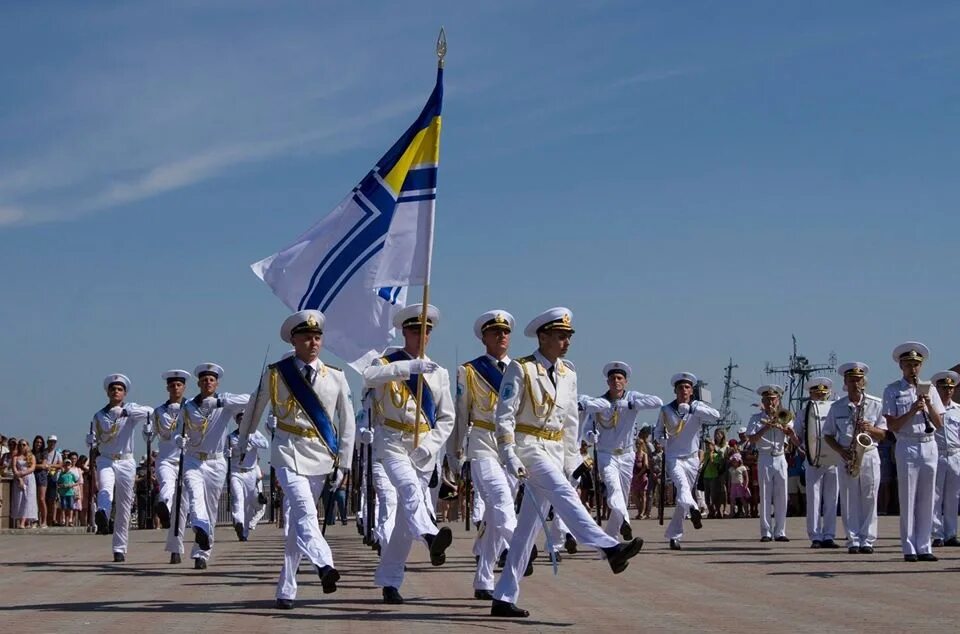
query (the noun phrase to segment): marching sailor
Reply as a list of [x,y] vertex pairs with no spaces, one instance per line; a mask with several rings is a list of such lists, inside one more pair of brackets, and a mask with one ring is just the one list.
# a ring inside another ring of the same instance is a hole
[[938,452],[935,499],[934,497],[935,512],[933,528],[933,547],[945,546],[956,547],[960,546],[957,535],[958,529],[958,502],[960,494],[960,405],[953,401],[956,386],[960,380],[960,375],[952,370],[936,373],[932,378],[945,409],[942,419],[943,425],[935,434]]
[[109,403],[94,414],[86,440],[88,446],[98,448],[99,454],[96,460],[98,490],[95,520],[98,535],[108,534],[112,505],[117,504],[112,542],[113,562],[123,562],[127,551],[130,520],[134,495],[134,483],[136,472],[136,463],[134,457],[134,432],[138,424],[147,422],[152,412],[151,408],[133,403],[126,403],[125,399],[130,387],[130,380],[124,374],[110,374],[102,381]]
[[[369,471],[365,470],[364,478],[372,474],[371,481],[376,509],[373,515],[376,523],[372,528],[369,545],[380,555],[383,549],[389,541],[394,529],[397,515],[397,490],[391,483],[382,463],[377,457],[376,453],[372,451],[372,458]],[[374,390],[369,389],[364,393],[363,404],[364,413],[362,428],[359,433],[360,442],[365,446],[373,445],[374,435],[371,418]],[[367,491],[365,486],[364,491],[364,514],[369,509],[370,502],[366,500]],[[386,355],[399,349],[387,350]]]
[[[454,408],[448,372],[427,357],[417,358],[418,354],[426,351],[431,331],[439,323],[439,312],[432,304],[426,307],[426,325],[422,321],[423,304],[412,304],[397,312],[393,320],[394,326],[402,331],[405,346],[376,360],[363,373],[364,387],[373,389],[373,422],[375,457],[379,460],[390,483],[396,490],[398,503],[394,529],[386,544],[382,546],[381,559],[375,573],[375,584],[381,587],[384,603],[401,604],[403,599],[399,592],[404,576],[404,566],[414,540],[421,540],[428,546],[432,565],[441,566],[446,560],[445,552],[453,540],[450,527],[437,528],[430,512],[428,485],[436,467],[437,459],[454,426]],[[419,377],[422,377],[422,399],[418,409],[417,400]],[[421,326],[425,326],[426,336],[421,343]]]
[[[799,440],[793,428],[793,416],[780,408],[783,389],[776,385],[764,385],[756,390],[761,397],[762,411],[752,416],[747,425],[747,435],[751,443],[755,443],[758,451],[758,474],[760,498],[760,514],[761,542],[790,542],[785,533],[787,492],[787,464],[784,455],[785,444],[790,441],[799,446]],[[770,527],[771,501],[773,506],[774,526]]]
[[[606,529],[607,534],[613,536],[620,534],[626,541],[633,538],[628,512],[628,498],[635,459],[635,446],[633,434],[636,419],[641,410],[659,409],[664,405],[659,397],[626,389],[631,373],[631,367],[624,362],[614,361],[604,365],[603,372],[609,390],[599,398],[581,397],[580,402],[594,423],[593,428],[586,431],[586,436],[589,443],[597,448],[598,468],[601,479],[605,486],[607,505],[610,511]],[[598,481],[594,486],[601,486]]]
[[295,354],[269,366],[261,377],[250,417],[245,416],[239,432],[238,445],[245,448],[256,435],[260,418],[269,405],[277,420],[271,459],[289,514],[285,539],[284,558],[276,590],[276,608],[293,609],[297,591],[296,573],[302,557],[306,556],[317,569],[324,595],[336,592],[340,574],[335,567],[331,550],[320,529],[316,502],[330,476],[341,478],[351,469],[355,431],[355,420],[349,387],[343,371],[323,363],[318,357],[323,341],[324,314],[315,310],[303,310],[284,319],[280,332],[281,339],[294,347]]
[[198,379],[199,394],[185,403],[181,411],[183,418],[185,433],[176,436],[177,446],[184,449],[184,468],[183,485],[188,503],[188,516],[194,531],[195,541],[191,554],[196,569],[205,569],[212,552],[215,526],[218,514],[220,498],[226,480],[227,466],[224,456],[230,421],[245,408],[250,397],[246,394],[218,393],[219,382],[223,375],[223,367],[213,363],[202,363],[195,368],[194,374]]
[[516,527],[502,574],[494,589],[491,615],[501,617],[528,617],[530,612],[515,606],[519,593],[519,580],[527,565],[536,536],[543,527],[550,504],[580,545],[602,550],[614,574],[622,572],[642,547],[644,541],[638,538],[622,543],[604,532],[593,520],[568,479],[579,465],[577,377],[575,371],[563,360],[574,333],[571,310],[557,306],[533,318],[524,331],[525,336],[538,339],[538,348],[533,354],[512,361],[505,372],[495,413],[496,435],[500,456],[508,471],[524,481],[524,493]]
[[688,372],[680,372],[671,378],[675,399],[662,407],[653,433],[655,438],[664,440],[665,469],[676,489],[676,503],[673,515],[665,533],[671,550],[681,550],[680,542],[683,535],[683,519],[688,513],[695,529],[702,528],[702,514],[694,495],[700,465],[699,452],[699,438],[703,426],[718,421],[720,413],[700,400],[693,400],[694,388],[698,380],[696,376]]
[[826,446],[823,436],[823,426],[832,402],[828,400],[833,386],[832,380],[825,377],[812,377],[807,385],[809,400],[805,411],[809,413],[798,422],[798,437],[804,440],[807,463],[805,467],[806,489],[806,513],[808,537],[811,541],[811,548],[821,548],[834,549],[839,547],[834,540],[836,528],[839,482],[834,450]]
[[[887,426],[882,413],[882,403],[879,398],[865,393],[866,377],[870,370],[866,363],[850,362],[839,366],[838,373],[843,376],[846,396],[834,402],[830,407],[822,429],[823,439],[840,458],[838,473],[841,491],[841,510],[847,538],[848,554],[872,554],[878,526],[877,499],[880,482],[880,459],[876,444],[883,440]],[[859,436],[866,433],[870,440]]]
[[233,525],[239,541],[248,541],[249,531],[254,529],[259,518],[255,516],[260,508],[258,484],[261,476],[258,464],[259,450],[269,449],[270,445],[269,441],[259,430],[248,435],[246,445],[241,449],[239,445],[240,427],[243,415],[237,415],[238,427],[229,437],[228,458],[231,462],[230,476],[231,506],[231,514]]
[[902,371],[902,378],[888,385],[883,392],[883,411],[888,427],[896,436],[895,452],[899,492],[901,545],[905,561],[936,561],[931,544],[933,524],[934,493],[938,455],[933,433],[943,425],[941,419],[944,409],[937,390],[929,390],[930,384],[919,382],[920,367],[929,354],[928,348],[921,343],[910,341],[897,346],[892,355]]
[[174,510],[174,499],[177,487],[178,465],[180,452],[175,442],[175,437],[181,426],[181,410],[185,401],[184,394],[186,382],[191,376],[188,371],[177,369],[165,371],[161,376],[165,381],[168,400],[154,409],[152,418],[145,427],[145,434],[155,435],[158,439],[156,463],[156,473],[160,490],[153,510],[164,529],[169,529],[171,515]]

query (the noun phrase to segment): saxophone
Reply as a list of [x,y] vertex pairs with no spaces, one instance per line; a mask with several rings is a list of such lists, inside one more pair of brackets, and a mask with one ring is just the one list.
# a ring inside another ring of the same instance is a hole
[[851,478],[855,478],[859,477],[864,453],[874,445],[873,440],[871,436],[865,432],[864,411],[866,397],[861,396],[861,403],[855,406],[854,413],[854,426],[852,436],[851,453],[845,464],[846,470]]

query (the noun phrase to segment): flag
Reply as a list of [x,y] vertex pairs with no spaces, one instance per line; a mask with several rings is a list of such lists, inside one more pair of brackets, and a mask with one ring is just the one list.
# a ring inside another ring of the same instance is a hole
[[395,337],[391,317],[406,304],[407,286],[429,284],[441,123],[442,69],[438,69],[436,85],[421,113],[416,120],[339,205],[292,243],[278,252],[251,265],[252,269],[291,310],[317,309],[325,313],[324,346],[359,372]]

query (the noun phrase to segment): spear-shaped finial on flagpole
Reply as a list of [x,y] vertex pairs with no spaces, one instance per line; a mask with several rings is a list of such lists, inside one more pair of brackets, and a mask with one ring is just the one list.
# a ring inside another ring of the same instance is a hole
[[438,68],[444,68],[444,59],[447,52],[447,46],[445,32],[443,27],[441,27],[438,37],[436,47],[436,52],[438,59]]

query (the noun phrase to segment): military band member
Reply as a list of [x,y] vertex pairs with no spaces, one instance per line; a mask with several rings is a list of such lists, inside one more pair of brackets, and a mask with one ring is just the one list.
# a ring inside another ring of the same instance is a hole
[[321,495],[328,476],[345,477],[351,466],[356,428],[350,392],[344,371],[323,363],[318,357],[323,341],[324,314],[315,310],[303,310],[284,319],[280,332],[281,339],[293,345],[295,354],[269,366],[261,378],[252,410],[241,426],[238,442],[242,448],[258,433],[256,429],[263,412],[269,407],[278,420],[270,456],[289,511],[285,540],[284,559],[276,590],[276,608],[293,609],[297,591],[296,572],[304,555],[317,569],[324,595],[336,592],[340,574],[334,565],[333,555],[320,529],[316,501]]
[[219,382],[223,375],[222,367],[213,363],[202,363],[195,368],[194,374],[198,380],[199,394],[185,403],[182,409],[185,433],[177,436],[177,445],[184,449],[184,476],[183,485],[188,503],[188,517],[193,528],[195,541],[191,554],[195,569],[205,569],[211,555],[220,499],[226,479],[227,465],[224,455],[230,421],[247,406],[249,398],[247,394],[218,393]]
[[883,411],[888,427],[896,436],[895,452],[899,489],[901,545],[905,561],[937,561],[932,552],[933,502],[938,454],[933,432],[941,427],[941,417],[944,411],[938,392],[934,389],[924,395],[919,382],[919,371],[924,360],[929,357],[929,350],[920,342],[905,342],[894,349],[893,356],[904,376],[886,387],[883,394]]
[[181,426],[181,410],[185,402],[184,393],[187,380],[192,376],[186,370],[174,369],[164,372],[161,376],[165,381],[168,398],[164,403],[154,408],[151,420],[145,427],[146,433],[156,436],[157,440],[156,474],[159,486],[158,498],[154,506],[154,512],[160,521],[162,528],[170,529],[171,515],[174,511],[180,451],[175,442],[175,436],[179,433]]
[[112,507],[115,502],[116,508],[112,546],[114,562],[123,562],[128,548],[128,535],[134,495],[134,482],[136,474],[136,463],[134,455],[134,442],[136,425],[147,422],[152,412],[151,408],[124,401],[131,385],[129,380],[124,374],[111,374],[104,379],[103,384],[109,403],[95,414],[91,423],[91,430],[86,439],[88,446],[98,448],[99,454],[96,461],[98,492],[95,519],[98,534],[108,534]]
[[[609,511],[609,517],[605,529],[608,535],[615,536],[619,534],[628,541],[633,538],[628,511],[628,497],[633,476],[635,453],[633,432],[637,416],[641,410],[660,409],[664,404],[659,397],[626,389],[632,370],[626,362],[614,361],[604,365],[603,374],[609,390],[599,398],[581,397],[580,402],[594,424],[586,433],[588,442],[596,447],[599,474],[606,491],[606,500]],[[594,486],[602,486],[598,481]]]
[[[833,385],[832,381],[825,377],[812,377],[807,385],[809,399],[806,411],[811,413],[810,422],[805,415],[797,424],[797,436],[803,440],[807,461],[805,465],[806,491],[806,513],[808,537],[811,541],[811,548],[821,548],[834,549],[839,547],[834,540],[836,534],[837,506],[839,494],[839,479],[835,451],[828,446],[823,438],[823,427],[832,401],[828,401]],[[817,427],[807,430],[808,421]]]
[[[269,440],[261,432],[256,431],[248,435],[245,447],[239,447],[240,431],[239,426],[229,437],[228,458],[231,462],[230,468],[231,516],[234,528],[239,541],[247,541],[251,530],[256,526],[256,515],[259,509],[258,486],[260,475],[258,464],[259,450],[266,450],[270,448]],[[237,416],[238,425],[242,424],[242,414]]]
[[524,335],[538,339],[538,349],[531,355],[511,361],[503,377],[495,416],[498,447],[501,459],[509,472],[523,480],[525,490],[516,527],[502,574],[494,589],[491,615],[501,617],[528,617],[529,612],[514,605],[519,594],[519,580],[526,568],[533,544],[551,505],[580,545],[602,550],[614,574],[622,572],[642,547],[643,541],[639,538],[623,543],[605,533],[592,519],[568,479],[579,465],[577,379],[575,371],[563,361],[574,332],[571,311],[559,306],[538,315],[525,328]]
[[945,409],[942,419],[942,426],[935,434],[938,452],[933,533],[933,547],[943,546],[958,547],[960,543],[957,536],[958,528],[958,504],[960,493],[960,406],[953,401],[956,386],[960,380],[960,375],[952,370],[936,373],[932,378]]
[[[398,504],[395,529],[381,552],[381,559],[375,574],[375,584],[381,587],[385,604],[398,604],[404,601],[398,590],[404,579],[404,567],[414,540],[421,540],[429,547],[432,566],[441,566],[446,560],[445,552],[453,540],[450,527],[437,528],[430,513],[428,485],[436,467],[438,457],[453,428],[455,410],[447,371],[427,357],[416,358],[421,352],[422,304],[413,304],[396,313],[393,325],[402,331],[404,347],[377,360],[363,372],[364,387],[373,389],[373,422],[375,454],[390,482],[397,492]],[[422,351],[426,351],[431,331],[439,323],[439,311],[431,304],[427,309],[426,337],[423,342]],[[418,375],[423,377],[420,413],[417,406]]]
[[494,566],[501,552],[508,547],[517,524],[513,495],[497,450],[494,417],[504,371],[511,361],[508,352],[514,321],[512,314],[502,310],[492,310],[481,315],[474,323],[474,334],[484,344],[485,354],[463,364],[457,370],[456,423],[449,442],[455,452],[460,446],[465,448],[460,457],[468,462],[473,486],[483,506],[482,527],[476,546],[477,566],[474,578],[474,598],[491,600],[494,586]]
[[[881,399],[865,393],[866,377],[870,370],[866,363],[850,362],[840,366],[837,371],[843,378],[846,395],[831,405],[822,431],[824,440],[839,458],[838,474],[844,527],[847,535],[846,545],[850,554],[872,554],[877,536],[878,521],[877,500],[880,483],[880,460],[877,444],[885,438],[886,422],[882,414]],[[859,434],[867,434],[871,440],[858,441]]]
[[[781,406],[782,388],[776,385],[764,385],[756,390],[761,397],[762,411],[752,416],[747,426],[747,435],[751,443],[755,443],[758,451],[758,474],[760,498],[760,510],[761,542],[787,542],[791,540],[785,534],[788,475],[784,449],[788,440],[798,446],[799,440],[794,431],[794,424],[791,416],[782,414]],[[770,527],[771,501],[773,506],[774,526]]]
[[653,434],[655,438],[664,442],[664,452],[666,459],[666,472],[674,484],[676,492],[676,503],[673,516],[665,532],[671,550],[681,550],[684,518],[688,513],[695,529],[702,528],[702,514],[694,495],[700,465],[699,452],[699,439],[702,427],[719,420],[719,412],[703,402],[693,398],[697,377],[690,372],[680,372],[671,378],[675,399],[662,407]]

